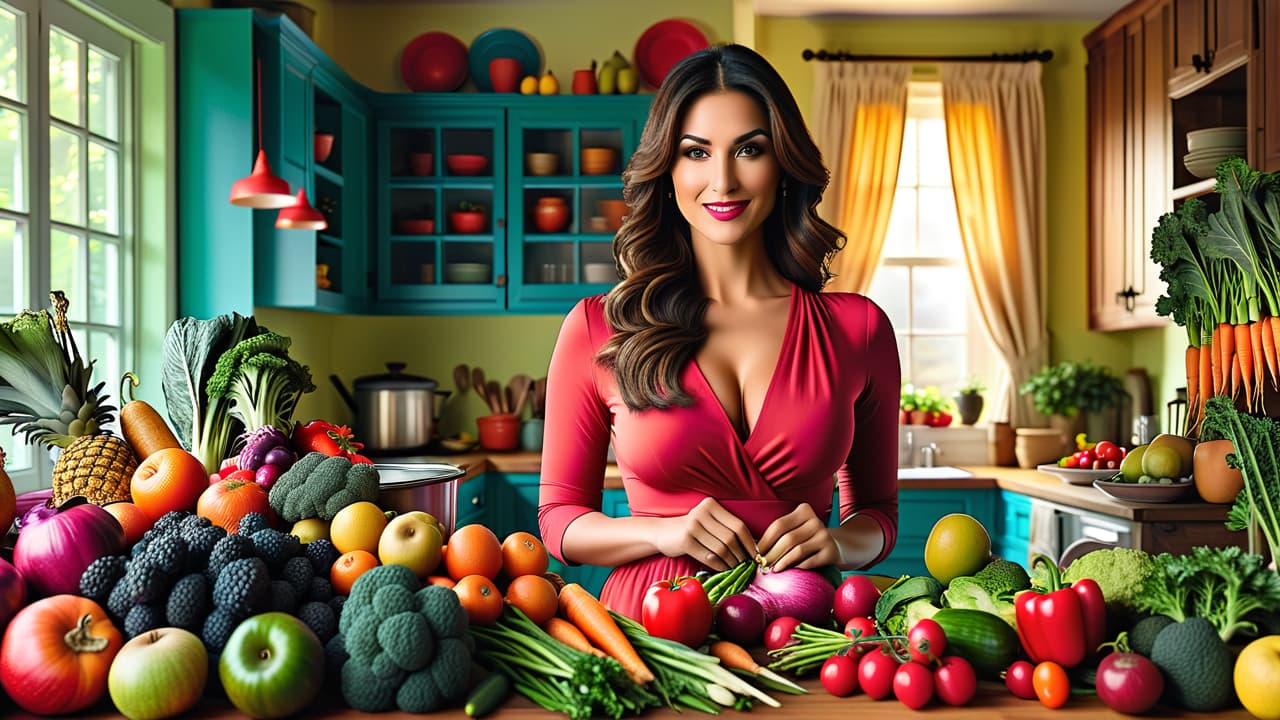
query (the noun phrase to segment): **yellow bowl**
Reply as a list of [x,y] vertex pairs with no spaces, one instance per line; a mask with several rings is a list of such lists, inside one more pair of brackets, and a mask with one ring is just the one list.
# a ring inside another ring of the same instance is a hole
[[544,176],[554,175],[557,171],[559,163],[559,155],[555,153],[530,152],[532,153],[526,153],[526,163],[529,175]]
[[582,175],[599,175],[611,173],[615,170],[618,154],[614,148],[602,147],[586,147],[581,150],[580,164]]

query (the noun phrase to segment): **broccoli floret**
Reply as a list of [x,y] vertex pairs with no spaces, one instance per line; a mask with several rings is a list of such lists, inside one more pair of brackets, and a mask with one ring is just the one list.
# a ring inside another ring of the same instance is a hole
[[189,550],[185,541],[176,532],[158,538],[151,542],[142,557],[144,561],[154,565],[170,576],[177,577],[182,575],[186,569]]
[[447,638],[440,641],[435,659],[428,667],[436,686],[443,694],[445,701],[452,701],[461,698],[468,690],[472,653],[463,640],[458,638]]
[[407,611],[389,617],[378,625],[377,634],[378,644],[396,666],[405,671],[414,672],[427,666],[436,655],[436,641],[424,617],[416,611]]
[[192,570],[203,570],[206,566],[213,549],[218,542],[226,535],[226,531],[218,526],[209,526],[186,531],[183,536],[187,543],[189,552],[188,563],[188,568]]
[[277,479],[269,492],[269,504],[284,521],[294,523],[304,519],[316,517],[329,521],[344,507],[359,501],[376,501],[379,487],[377,471],[372,464],[352,463],[347,457],[326,455],[313,451],[303,457]]
[[262,529],[251,536],[258,557],[264,560],[270,568],[275,569],[283,568],[287,561],[301,553],[301,547],[296,537],[273,529]]
[[375,594],[383,587],[398,586],[411,592],[417,591],[421,584],[412,570],[403,565],[392,564],[375,567],[362,574],[353,584],[347,607],[360,612],[373,607]]
[[315,575],[310,562],[308,558],[300,556],[291,558],[285,563],[282,573],[282,578],[291,584],[296,593],[300,597],[304,597],[310,592],[311,582]]
[[322,575],[327,577],[330,573],[333,564],[341,555],[330,541],[320,537],[304,546],[305,555],[311,563],[313,571],[316,575]]
[[376,615],[380,620],[385,620],[399,614],[414,611],[416,607],[413,591],[400,585],[386,585],[378,588],[373,597],[373,608]]
[[1138,610],[1136,600],[1147,580],[1157,569],[1152,557],[1142,550],[1118,547],[1091,551],[1077,558],[1067,567],[1061,581],[1069,583],[1085,578],[1091,578],[1099,585],[1108,609],[1120,618],[1131,618]]
[[283,580],[275,580],[270,583],[267,606],[269,610],[292,615],[297,605],[297,596],[291,584]]
[[340,631],[344,633],[347,652],[352,657],[366,664],[370,662],[380,651],[377,634],[378,626],[378,621],[371,612],[359,613],[345,611],[340,619]]
[[1030,580],[1027,571],[1019,564],[997,557],[977,572],[974,577],[983,588],[995,599],[1006,599],[1019,592],[1030,588]]
[[383,712],[395,708],[397,691],[403,683],[403,675],[381,678],[373,674],[368,666],[359,662],[346,662],[342,665],[341,676],[341,685],[343,698],[350,707],[365,712]]
[[135,604],[125,618],[123,631],[126,638],[131,639],[146,632],[163,626],[165,621],[163,605],[153,603]]
[[221,609],[226,609],[239,618],[248,616],[264,607],[268,598],[270,583],[269,571],[262,560],[257,557],[233,561],[224,568],[215,581],[212,597],[214,605]]
[[226,398],[231,400],[230,413],[243,422],[247,433],[271,424],[287,434],[291,430],[293,413],[300,396],[315,389],[308,368],[289,357],[290,338],[268,331],[242,340],[221,355],[205,388],[211,401]]
[[79,587],[80,594],[101,604],[106,604],[112,590],[125,573],[127,559],[123,556],[104,556],[93,561],[86,569],[81,577]]
[[396,696],[396,705],[402,712],[417,713],[429,713],[441,708],[444,702],[444,694],[429,669],[424,669],[408,676],[398,690]]
[[449,589],[438,585],[428,585],[415,593],[419,611],[424,615],[434,634],[439,638],[452,638],[465,636],[468,625],[468,617],[461,605],[456,593]]
[[242,516],[237,527],[237,533],[248,536],[252,536],[257,532],[271,527],[270,523],[264,514],[256,512],[250,512]]
[[312,630],[323,643],[327,643],[337,632],[337,618],[334,612],[327,604],[313,601],[303,604],[297,611],[298,618]]
[[169,625],[193,631],[199,629],[210,608],[210,596],[209,583],[202,573],[194,573],[181,578],[174,586],[167,601],[165,616]]
[[241,618],[225,608],[217,608],[206,618],[202,630],[201,637],[208,651],[212,654],[221,653],[232,632],[239,623]]
[[331,583],[326,577],[316,576],[311,579],[308,592],[304,596],[309,601],[328,602],[335,597],[345,597],[343,596],[336,596]]
[[206,576],[212,584],[216,581],[223,569],[233,561],[255,557],[255,545],[249,537],[232,533],[226,535],[216,543],[209,556],[206,567]]
[[380,678],[403,677],[405,673],[394,661],[388,653],[384,651],[379,651],[369,663],[369,667],[372,674]]
[[166,596],[171,586],[168,574],[160,568],[142,559],[136,559],[129,563],[125,574],[120,582],[126,587],[131,603],[136,604],[159,601]]

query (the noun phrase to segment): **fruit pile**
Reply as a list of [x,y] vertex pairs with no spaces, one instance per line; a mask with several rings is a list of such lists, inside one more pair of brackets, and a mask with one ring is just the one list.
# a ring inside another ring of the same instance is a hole
[[1188,438],[1169,434],[1162,434],[1153,439],[1151,443],[1137,446],[1130,451],[1114,481],[1139,484],[1173,484],[1191,475],[1193,467],[1193,444]]
[[1082,434],[1076,438],[1077,452],[1063,457],[1056,463],[1060,467],[1070,469],[1090,469],[1099,470],[1103,469],[1118,470],[1127,453],[1124,448],[1111,441],[1105,440],[1094,442],[1087,442]]

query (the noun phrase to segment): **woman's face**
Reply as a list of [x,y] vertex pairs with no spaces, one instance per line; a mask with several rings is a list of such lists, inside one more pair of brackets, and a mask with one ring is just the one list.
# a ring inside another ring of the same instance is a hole
[[768,130],[769,123],[756,102],[743,92],[727,91],[703,95],[690,106],[680,130],[676,158],[671,170],[675,198],[680,211],[689,223],[694,243],[707,242],[719,245],[739,244],[745,239],[759,239],[766,219],[773,210],[777,196],[780,171]]

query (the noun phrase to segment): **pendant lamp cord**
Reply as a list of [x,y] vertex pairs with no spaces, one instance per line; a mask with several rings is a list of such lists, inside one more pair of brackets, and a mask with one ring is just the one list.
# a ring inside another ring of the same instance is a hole
[[256,74],[257,78],[256,89],[256,106],[257,122],[259,145],[259,150],[262,151],[263,147],[262,101],[261,58],[256,58]]

